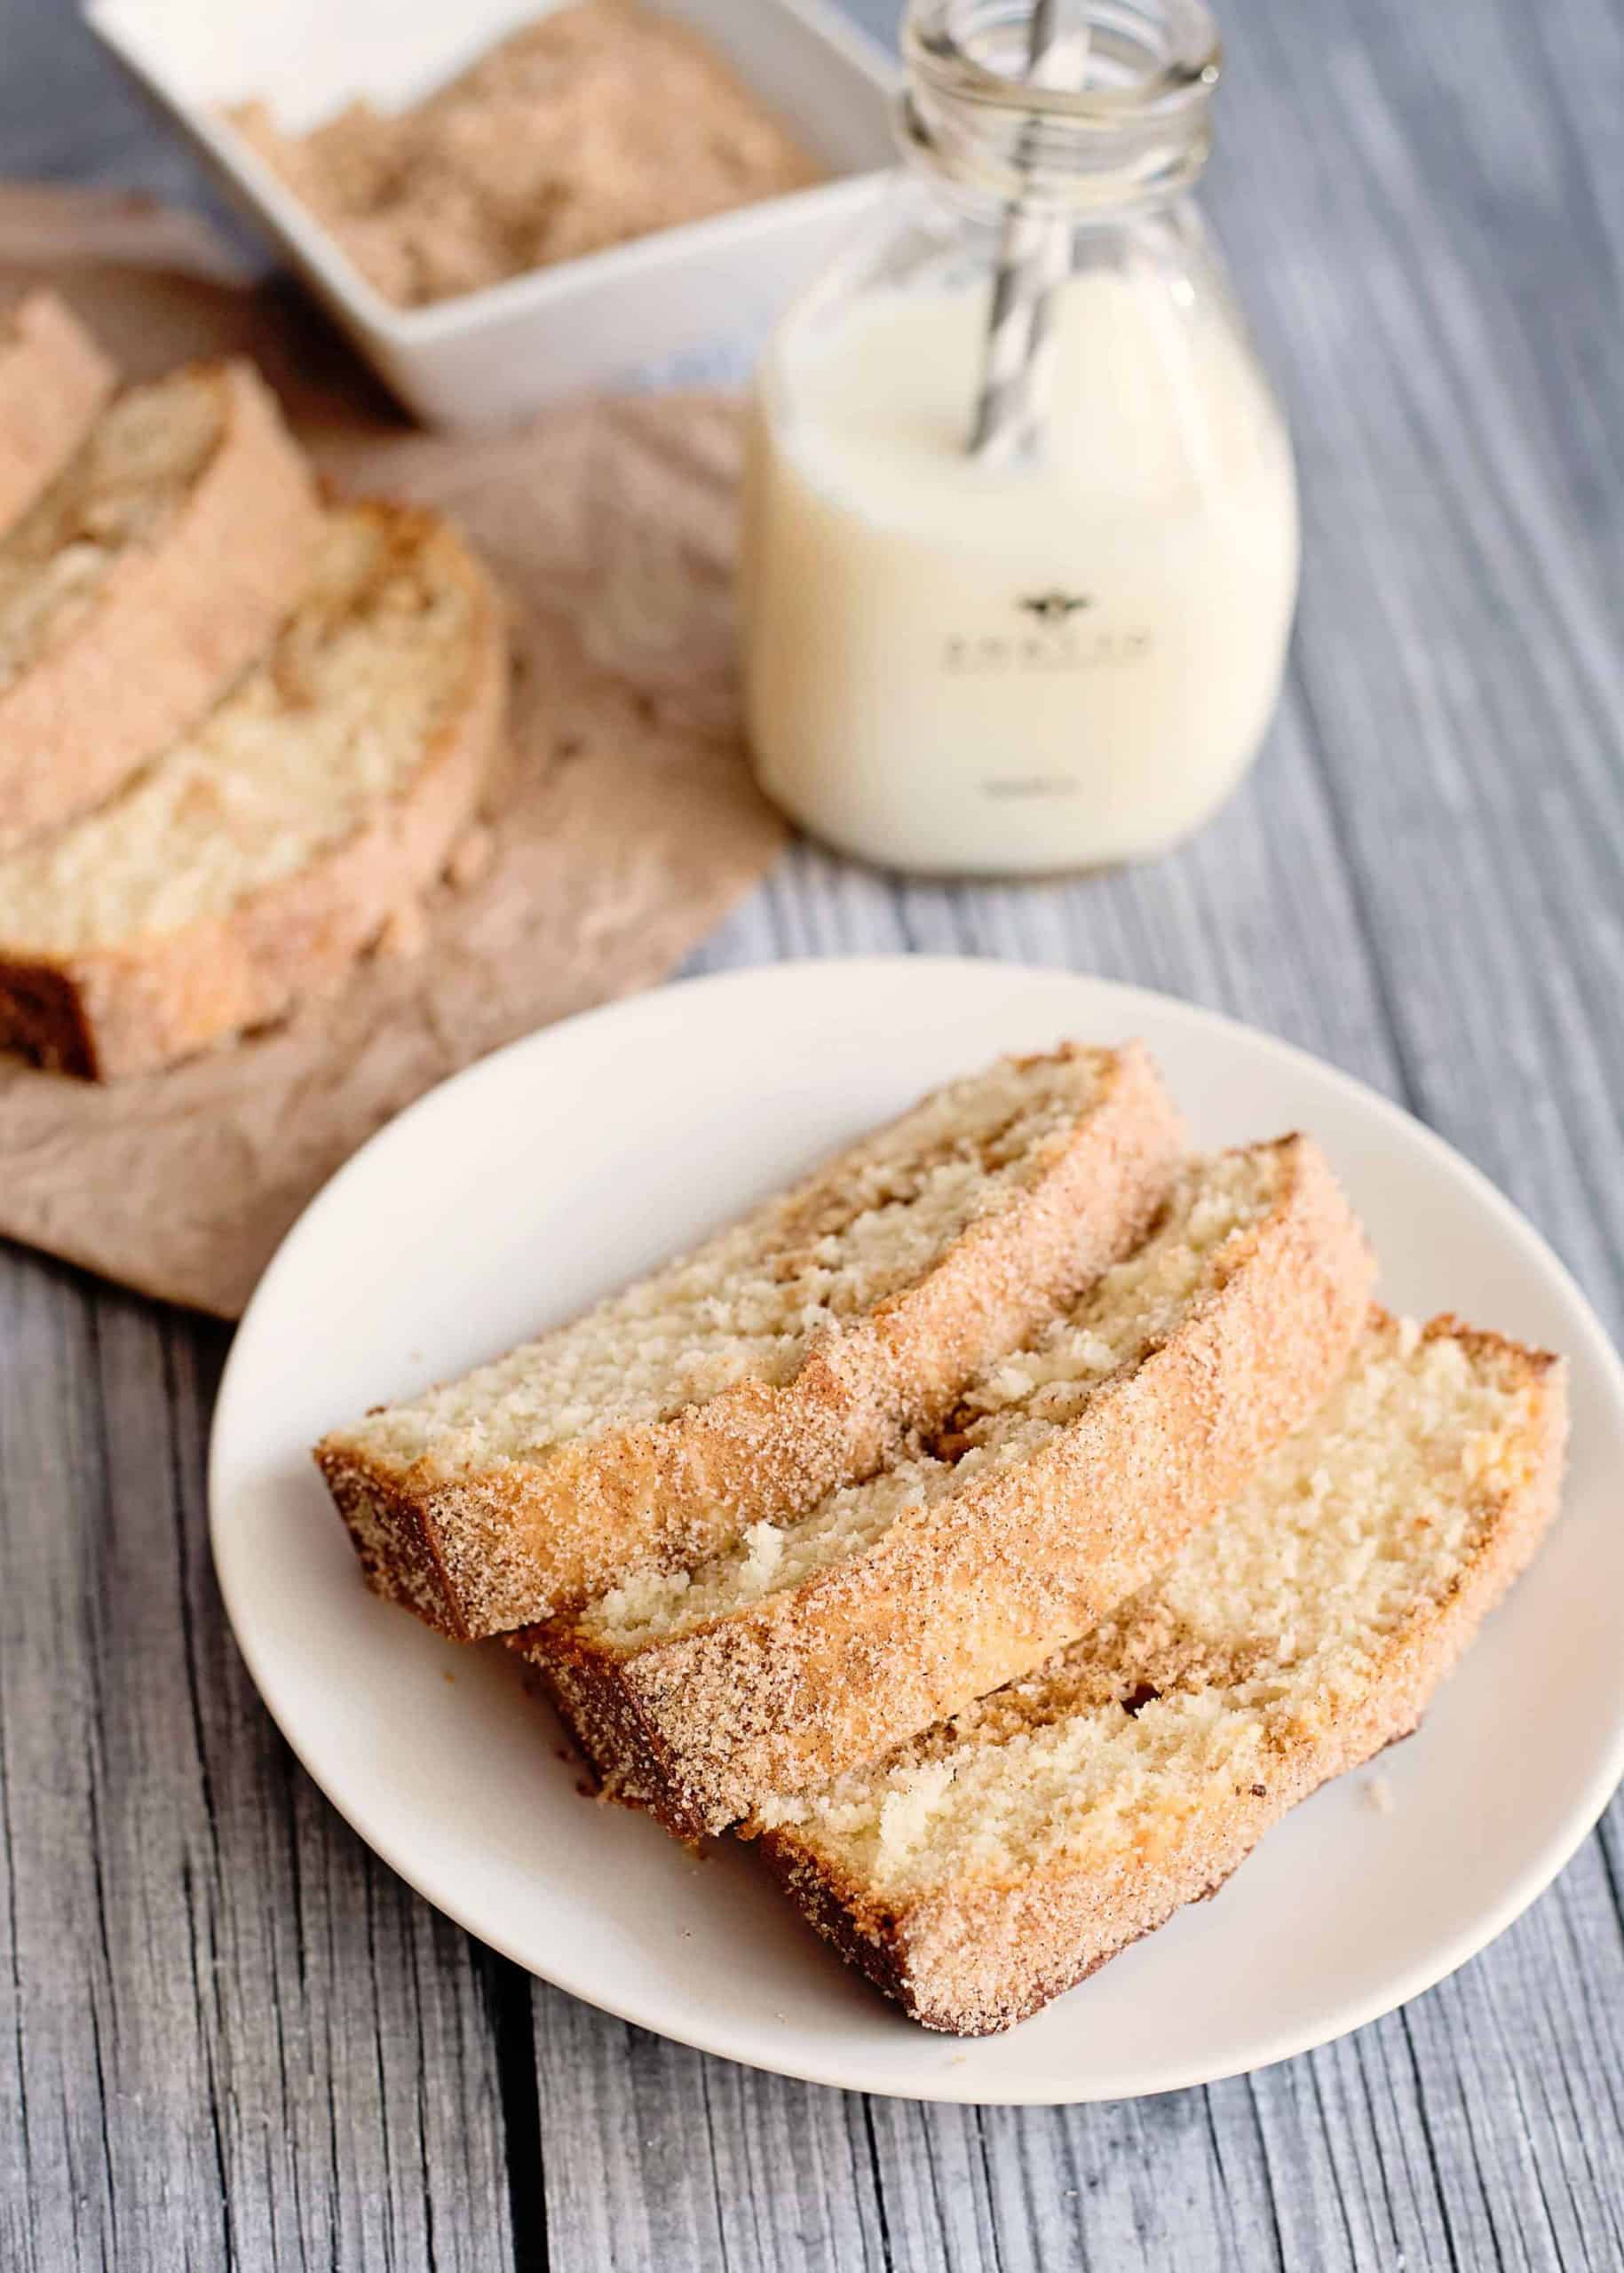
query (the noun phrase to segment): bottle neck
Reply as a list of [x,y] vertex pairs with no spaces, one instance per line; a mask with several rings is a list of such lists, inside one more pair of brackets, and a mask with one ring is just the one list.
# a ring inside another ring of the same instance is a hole
[[1201,0],[1056,0],[1056,41],[1037,73],[1029,75],[1030,0],[912,0],[903,34],[909,83],[900,107],[899,134],[907,160],[972,207],[994,210],[1018,202],[1029,209],[1081,220],[1166,202],[1199,177],[1209,148],[1208,104],[1219,75],[1220,51],[1215,25]]

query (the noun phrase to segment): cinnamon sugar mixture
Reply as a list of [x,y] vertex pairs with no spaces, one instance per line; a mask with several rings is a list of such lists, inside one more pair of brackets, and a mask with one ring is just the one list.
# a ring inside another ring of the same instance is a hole
[[692,28],[624,0],[576,0],[518,29],[449,83],[408,110],[391,116],[360,100],[304,136],[284,133],[262,101],[244,102],[227,114],[234,126],[322,224],[375,288],[396,305],[418,305],[479,289],[510,277],[813,184],[821,174],[780,123]]

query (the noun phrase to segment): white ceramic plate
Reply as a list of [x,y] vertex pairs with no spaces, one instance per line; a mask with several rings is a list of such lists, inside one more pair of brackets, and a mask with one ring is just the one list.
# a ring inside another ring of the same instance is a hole
[[[361,1835],[426,1898],[531,1971],[626,2019],[732,2059],[827,2084],[928,2099],[1058,2103],[1159,2091],[1219,2078],[1311,2047],[1414,1996],[1484,1946],[1546,1886],[1593,1823],[1624,1765],[1624,1538],[1615,1486],[1624,1441],[1624,1371],[1576,1286],[1529,1225],[1444,1144],[1360,1085],[1275,1041],[1172,1000],[1089,978],[984,962],[900,959],[806,962],[678,985],[548,1029],[464,1072],[376,1136],[312,1205],[267,1271],[237,1337],[217,1409],[210,1470],[214,1554],[230,1618],[261,1694],[310,1772]],[[1561,1524],[1413,1739],[1382,1762],[1393,1807],[1379,1812],[1359,1776],[1327,1788],[1278,1827],[1228,1886],[1007,2036],[963,2045],[910,2025],[812,1936],[740,1849],[695,1859],[643,1818],[584,1800],[559,1735],[500,1645],[459,1650],[366,1594],[307,1453],[326,1426],[495,1353],[641,1271],[930,1086],[1009,1049],[1145,1036],[1205,1145],[1310,1128],[1319,1136],[1385,1259],[1385,1298],[1415,1313],[1446,1308],[1571,1356],[1573,1419],[1571,1483]]]

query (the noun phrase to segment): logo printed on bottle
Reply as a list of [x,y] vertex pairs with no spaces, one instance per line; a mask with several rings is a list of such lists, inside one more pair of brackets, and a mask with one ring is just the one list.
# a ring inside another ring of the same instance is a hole
[[1031,614],[1043,625],[1064,624],[1072,614],[1093,605],[1089,596],[1068,594],[1057,589],[1044,592],[1020,598],[1016,604],[1018,608]]
[[1075,621],[1096,604],[1091,596],[1054,588],[1016,597],[1013,608],[1032,621],[1013,632],[948,633],[943,644],[939,667],[947,674],[962,676],[1081,671],[1140,661],[1150,653],[1153,642],[1148,627],[1121,630],[1090,630]]

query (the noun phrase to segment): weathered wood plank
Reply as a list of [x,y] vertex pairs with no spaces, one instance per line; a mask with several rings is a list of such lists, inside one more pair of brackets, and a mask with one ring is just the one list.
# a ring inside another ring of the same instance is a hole
[[697,2268],[725,2265],[772,2273],[879,2273],[891,2265],[877,2205],[873,2150],[860,2100],[740,2069],[607,2019],[558,1992],[536,1986],[535,2049],[549,2245],[555,2267]]
[[469,1943],[372,1861],[295,1766],[259,1706],[225,1628],[208,1560],[202,1485],[202,1430],[223,1336],[39,1261],[0,1254],[0,1679],[7,1859],[5,2039],[19,2053],[23,2092],[0,2091],[0,2260],[13,2264],[503,2268],[510,2262],[507,2187],[490,2019]]
[[[1389,90],[1366,57],[1337,52],[1350,146],[1319,161],[1335,169],[1340,254],[1335,291],[1297,262],[1288,306],[1293,368],[1312,424],[1300,438],[1309,512],[1309,558],[1296,666],[1316,722],[1316,756],[1334,803],[1414,1105],[1534,1212],[1617,1321],[1616,1268],[1624,1247],[1624,1194],[1597,1189],[1586,1164],[1616,1146],[1624,1023],[1616,981],[1624,891],[1616,722],[1620,674],[1598,570],[1588,567],[1582,531],[1531,445],[1566,414],[1556,375],[1526,365],[1508,392],[1520,327],[1516,310],[1453,255],[1469,214],[1449,210],[1448,181],[1424,169],[1425,145],[1390,115]],[[1276,273],[1278,202],[1261,197],[1247,207],[1257,233],[1256,273]],[[1273,61],[1284,71],[1293,33],[1285,25]]]

